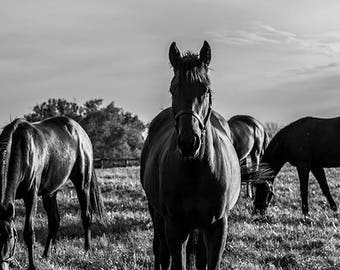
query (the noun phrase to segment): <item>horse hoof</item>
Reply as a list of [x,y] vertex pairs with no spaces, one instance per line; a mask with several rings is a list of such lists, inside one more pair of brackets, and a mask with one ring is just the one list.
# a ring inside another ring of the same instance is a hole
[[308,218],[309,216],[310,218],[309,211],[303,211],[303,213],[304,217]]

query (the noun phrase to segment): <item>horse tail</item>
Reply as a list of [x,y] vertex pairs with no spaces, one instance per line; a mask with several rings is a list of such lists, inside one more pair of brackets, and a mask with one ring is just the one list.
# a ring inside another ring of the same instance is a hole
[[105,212],[104,206],[97,177],[94,169],[93,169],[91,182],[90,185],[90,211],[91,215],[96,214],[102,222],[104,215],[104,210]]
[[264,137],[263,150],[265,150],[269,144],[270,140],[270,138],[268,134],[264,128]]

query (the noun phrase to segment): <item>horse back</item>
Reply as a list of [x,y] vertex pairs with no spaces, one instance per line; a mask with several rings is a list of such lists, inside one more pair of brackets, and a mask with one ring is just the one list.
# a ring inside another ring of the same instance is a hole
[[48,147],[52,147],[55,148],[59,146],[63,147],[65,143],[80,151],[93,152],[91,142],[87,134],[81,126],[74,120],[67,117],[53,117],[40,122],[32,123],[40,133]]
[[[40,140],[36,140],[35,142],[42,150],[41,162],[44,166],[40,188],[40,194],[52,193],[60,188],[68,179],[75,168],[85,174],[87,171],[92,172],[93,168],[93,151],[91,142],[88,136],[81,126],[75,121],[66,117],[54,117],[33,124],[39,135]],[[90,180],[90,175],[86,179]]]
[[340,167],[340,117],[327,119],[309,117],[305,117],[292,123],[283,129],[281,133],[285,133],[284,140],[284,148],[289,162],[293,165],[305,164],[314,167]]

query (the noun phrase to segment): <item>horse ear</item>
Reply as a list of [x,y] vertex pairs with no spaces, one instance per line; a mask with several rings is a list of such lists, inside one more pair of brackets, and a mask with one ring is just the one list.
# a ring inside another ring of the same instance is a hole
[[174,42],[170,45],[169,52],[169,58],[170,62],[174,69],[176,69],[178,67],[178,63],[180,58],[180,52],[176,45],[176,42]]
[[6,215],[7,219],[11,219],[14,218],[14,210],[15,212],[14,205],[11,203],[9,203],[9,204],[6,211]]
[[203,63],[207,66],[208,66],[211,60],[211,50],[210,46],[207,41],[204,41],[204,43],[200,51],[200,58],[202,62]]

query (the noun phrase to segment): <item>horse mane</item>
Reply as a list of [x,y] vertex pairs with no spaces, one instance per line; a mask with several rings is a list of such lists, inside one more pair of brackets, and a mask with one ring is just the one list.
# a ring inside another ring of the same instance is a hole
[[203,83],[206,85],[210,85],[210,80],[208,76],[207,69],[206,65],[203,64],[198,54],[194,53],[190,51],[188,51],[184,53],[179,62],[178,70],[179,70],[182,78],[180,79],[183,79],[189,82],[198,82]]
[[9,124],[3,128],[3,129],[0,135],[0,168],[1,172],[0,191],[0,203],[2,203],[6,186],[5,180],[7,175],[8,170],[8,166],[10,155],[10,150],[11,148],[13,135],[15,131],[19,125],[23,120],[19,118],[17,118]]

